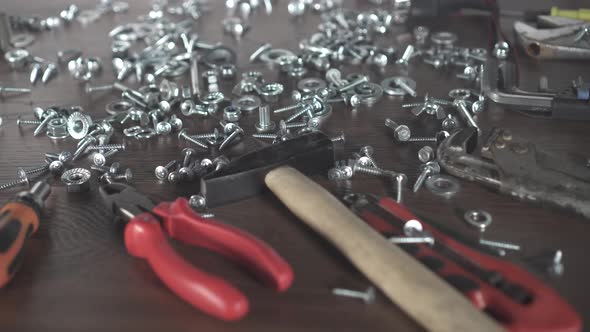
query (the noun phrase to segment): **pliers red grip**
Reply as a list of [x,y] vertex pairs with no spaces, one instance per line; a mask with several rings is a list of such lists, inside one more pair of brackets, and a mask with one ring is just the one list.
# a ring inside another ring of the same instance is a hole
[[[121,215],[129,217],[125,230],[125,244],[129,254],[146,260],[161,280],[177,295],[197,308],[217,318],[228,321],[237,320],[245,316],[249,308],[249,302],[241,292],[223,279],[207,273],[190,264],[175,252],[169,244],[166,234],[172,238],[190,245],[204,247],[219,253],[229,258],[248,269],[264,282],[280,292],[289,288],[294,278],[293,272],[289,264],[268,245],[253,236],[234,227],[209,219],[202,218],[191,209],[186,199],[180,198],[173,202],[164,202],[150,208],[145,197],[141,197],[132,207],[122,207],[130,200],[129,195],[141,195],[129,186],[116,184],[102,187],[100,193],[106,194],[115,211],[119,209]],[[118,191],[118,195],[125,193],[125,196],[113,197],[113,190]],[[134,214],[134,209],[140,213]]]

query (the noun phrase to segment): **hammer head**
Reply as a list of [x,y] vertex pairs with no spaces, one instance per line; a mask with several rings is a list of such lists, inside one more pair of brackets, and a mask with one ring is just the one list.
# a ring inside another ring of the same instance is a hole
[[307,175],[326,174],[334,163],[334,146],[332,140],[321,132],[313,132],[257,150],[234,159],[225,167],[201,178],[201,193],[206,199],[208,208],[244,199],[261,193],[266,190],[264,179],[268,172],[280,166],[287,165],[295,168]]

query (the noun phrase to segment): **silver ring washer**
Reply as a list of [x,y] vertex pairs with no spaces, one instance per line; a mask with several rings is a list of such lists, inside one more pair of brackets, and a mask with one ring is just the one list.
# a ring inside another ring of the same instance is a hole
[[486,211],[482,210],[467,210],[464,215],[464,220],[470,225],[478,229],[483,232],[492,222],[492,218],[491,214]]
[[232,104],[233,106],[238,108],[243,112],[249,113],[254,111],[258,109],[261,105],[261,99],[258,97],[254,95],[244,95],[234,100],[233,100]]
[[325,81],[321,79],[312,77],[308,77],[310,78],[305,78],[298,81],[297,88],[306,94],[314,92],[322,88],[326,88],[327,85]]
[[431,176],[426,179],[425,183],[425,187],[432,193],[441,196],[449,197],[457,193],[460,189],[460,184],[456,179],[449,176],[440,174],[436,174]]

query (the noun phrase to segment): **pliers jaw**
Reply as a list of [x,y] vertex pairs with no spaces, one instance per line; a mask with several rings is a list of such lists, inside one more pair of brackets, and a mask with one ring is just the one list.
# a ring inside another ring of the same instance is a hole
[[155,205],[149,198],[136,191],[133,187],[119,183],[111,183],[99,187],[99,192],[108,209],[115,215],[126,222],[138,215],[147,212],[151,212]]

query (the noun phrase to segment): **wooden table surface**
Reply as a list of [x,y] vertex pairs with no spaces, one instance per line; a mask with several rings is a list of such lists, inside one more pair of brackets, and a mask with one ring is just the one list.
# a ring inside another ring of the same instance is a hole
[[[91,192],[69,195],[60,181],[55,179],[40,230],[30,242],[22,268],[12,282],[0,292],[0,331],[257,331],[420,331],[420,327],[380,294],[375,304],[366,305],[359,301],[330,295],[332,286],[363,290],[370,285],[340,254],[300,222],[271,193],[212,210],[219,219],[250,232],[272,245],[294,268],[296,279],[289,292],[278,294],[262,286],[241,269],[207,250],[175,245],[184,256],[196,265],[225,278],[244,292],[251,301],[251,311],[244,320],[234,323],[223,323],[202,314],[172,294],[155,276],[145,263],[129,256],[124,249],[121,230],[100,202],[94,181]],[[520,244],[523,250],[508,257],[530,269],[530,259],[559,248],[564,252],[565,275],[550,279],[543,271],[533,270],[576,308],[586,321],[590,319],[590,267],[587,263],[590,225],[587,220],[566,211],[524,203],[489,191],[478,185],[462,182],[461,192],[448,201],[423,190],[417,193],[404,192],[407,207],[419,214],[435,220],[473,238],[477,234],[466,226],[456,211],[463,209],[484,209],[493,215],[494,223],[485,234],[489,238]],[[45,153],[74,149],[75,141],[52,142],[47,137],[33,137],[30,128],[19,130],[15,122],[18,115],[31,117],[33,106],[81,105],[95,120],[105,116],[104,104],[118,98],[115,94],[85,95],[81,86],[62,68],[58,76],[46,85],[36,84],[31,95],[1,100],[0,111],[5,123],[0,128],[0,182],[14,180],[18,166],[30,167],[42,165]],[[384,98],[373,109],[355,112],[338,106],[325,128],[326,133],[336,134],[343,130],[347,136],[346,151],[353,152],[363,145],[373,145],[376,159],[384,168],[405,172],[413,183],[418,173],[417,145],[396,143],[382,123],[386,116],[410,126],[417,135],[431,135],[438,125],[430,118],[416,118],[399,107],[401,102]],[[297,22],[288,17],[284,0],[272,16],[256,15],[251,29],[239,43],[222,33],[220,22],[225,13],[221,1],[215,1],[213,11],[193,25],[204,41],[220,41],[237,51],[241,70],[260,69],[268,81],[277,81],[277,72],[260,65],[247,65],[247,57],[263,42],[270,42],[276,47],[296,49],[299,40],[315,29],[319,20],[318,15],[308,14]],[[81,48],[87,56],[100,56],[105,64],[103,73],[92,84],[113,82],[107,31],[118,24],[134,21],[149,8],[149,1],[133,2],[127,14],[106,16],[85,27],[76,24],[40,34],[29,48],[33,54],[54,60],[56,51],[68,48]],[[485,130],[498,126],[512,129],[515,134],[535,141],[549,150],[589,155],[589,124],[585,122],[535,119],[491,106],[477,119]],[[172,135],[141,142],[127,139],[128,149],[114,158],[134,171],[134,187],[158,201],[198,193],[197,182],[177,186],[157,182],[153,174],[154,167],[178,158],[183,145]],[[589,76],[588,65],[580,62],[532,62],[520,52],[522,84],[525,89],[533,90],[540,75],[548,75],[551,88],[561,87],[579,75]],[[460,45],[486,47],[487,23],[483,18],[458,18],[424,22],[434,30],[450,30],[460,35]],[[445,97],[450,88],[464,86],[450,74],[441,73],[417,61],[411,67],[411,75],[418,83],[418,94]],[[58,14],[69,2],[64,0],[39,2],[4,0],[1,9],[13,14],[49,16]],[[391,184],[378,180],[360,177],[353,180],[354,190],[382,195],[391,193]],[[4,62],[0,62],[0,81],[7,86],[28,86],[28,72],[12,72]],[[192,133],[212,130],[218,120],[193,118],[184,121]],[[507,9],[524,9],[533,4],[539,8],[551,6],[555,1],[503,1]],[[349,66],[342,69],[346,73],[359,71],[370,72],[374,82],[397,71],[389,65],[384,74]],[[582,7],[585,0],[556,1],[563,7]],[[254,115],[241,122],[249,133],[253,132]],[[0,199],[6,202],[17,190],[0,192]],[[76,1],[82,9],[94,6],[94,1]],[[510,21],[503,21],[505,30],[511,35]],[[395,27],[393,34],[404,34],[404,27]],[[390,34],[386,40],[395,45],[397,39]],[[88,167],[90,160],[81,160],[78,165]],[[317,178],[320,183],[329,186],[327,179]],[[114,142],[122,142],[121,134],[117,134]],[[238,145],[229,155],[240,153]],[[348,3],[354,7],[363,1]]]

